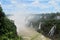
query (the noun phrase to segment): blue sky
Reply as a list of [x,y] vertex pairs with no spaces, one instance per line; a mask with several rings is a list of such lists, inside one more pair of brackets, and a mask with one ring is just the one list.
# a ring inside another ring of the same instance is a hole
[[13,14],[11,13],[16,14],[32,14],[45,13],[58,12],[60,12],[60,0],[0,0],[0,3],[3,9],[6,14]]

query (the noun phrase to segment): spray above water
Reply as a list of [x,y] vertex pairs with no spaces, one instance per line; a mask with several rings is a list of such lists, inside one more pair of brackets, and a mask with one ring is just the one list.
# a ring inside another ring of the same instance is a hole
[[10,19],[13,20],[14,20],[14,22],[17,28],[17,32],[19,33],[23,31],[26,31],[27,30],[26,23],[26,19],[28,15],[27,14],[23,15],[19,14],[14,14],[13,16],[9,16]]

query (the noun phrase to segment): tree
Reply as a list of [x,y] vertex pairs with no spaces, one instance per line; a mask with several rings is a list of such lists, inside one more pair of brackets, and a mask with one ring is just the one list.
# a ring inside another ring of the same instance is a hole
[[0,5],[0,17],[5,17],[5,15]]
[[17,40],[18,37],[16,29],[16,25],[13,23],[15,22],[13,22],[7,18],[0,5],[0,40]]

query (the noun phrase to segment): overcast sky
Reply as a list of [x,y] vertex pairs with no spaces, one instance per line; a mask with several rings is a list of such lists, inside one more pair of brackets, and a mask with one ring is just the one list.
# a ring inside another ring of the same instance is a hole
[[3,9],[6,14],[13,14],[11,13],[18,14],[31,14],[44,13],[56,12],[60,12],[60,0],[0,0],[0,4],[1,4]]

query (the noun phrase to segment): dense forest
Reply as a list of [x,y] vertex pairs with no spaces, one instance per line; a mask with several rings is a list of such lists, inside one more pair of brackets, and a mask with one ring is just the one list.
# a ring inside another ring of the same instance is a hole
[[17,35],[16,26],[13,21],[14,20],[9,20],[3,11],[2,7],[0,5],[0,40],[21,40],[22,38]]
[[[60,13],[58,12],[56,13],[52,13],[40,14],[33,14],[29,16],[33,16],[33,18],[27,20],[28,22],[28,26],[31,26],[32,24],[33,29],[34,27],[36,31],[43,34],[44,35],[49,37],[51,36],[48,36],[49,31],[50,31],[55,24],[56,28],[52,37],[51,35],[52,39],[53,37],[57,39],[58,40],[59,40],[60,34]],[[39,30],[39,26],[40,24],[40,28]],[[29,17],[28,16],[28,18],[29,18]]]

